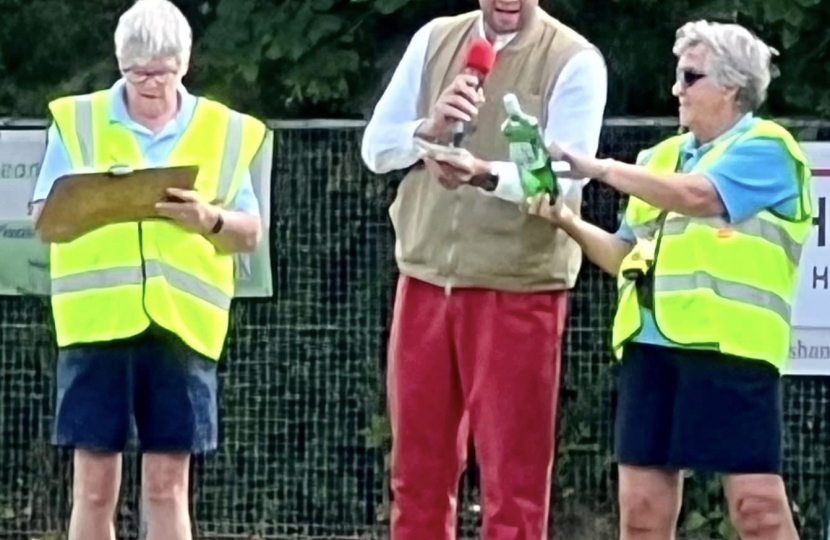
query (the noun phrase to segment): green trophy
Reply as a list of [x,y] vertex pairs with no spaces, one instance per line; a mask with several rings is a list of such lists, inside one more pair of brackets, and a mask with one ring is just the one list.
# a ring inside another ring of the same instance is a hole
[[549,193],[553,202],[558,197],[559,191],[557,176],[551,168],[551,158],[546,146],[536,118],[523,112],[515,94],[506,94],[503,99],[504,105],[508,116],[501,128],[503,134],[507,140],[510,160],[518,166],[523,190],[526,197],[532,197],[541,193]]

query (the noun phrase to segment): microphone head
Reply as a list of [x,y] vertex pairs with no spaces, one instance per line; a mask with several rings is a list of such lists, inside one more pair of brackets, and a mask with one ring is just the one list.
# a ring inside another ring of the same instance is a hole
[[492,69],[496,58],[496,54],[494,49],[490,42],[482,38],[477,38],[471,42],[467,54],[465,67],[477,70],[481,74],[481,78],[486,77]]

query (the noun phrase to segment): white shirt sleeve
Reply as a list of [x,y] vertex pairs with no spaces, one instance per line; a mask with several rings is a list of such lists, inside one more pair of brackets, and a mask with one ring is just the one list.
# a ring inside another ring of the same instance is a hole
[[414,145],[414,136],[415,132],[424,119],[419,119],[417,110],[419,101],[423,69],[431,31],[435,20],[420,29],[413,37],[396,69],[390,82],[376,106],[363,135],[361,153],[363,160],[369,169],[380,174],[409,167],[419,159],[420,153]]
[[[589,49],[575,54],[562,69],[548,104],[547,123],[544,128],[544,138],[546,145],[555,142],[564,149],[593,157],[597,152],[607,96],[607,71],[604,59],[595,49]],[[499,176],[497,188],[492,192],[482,192],[513,202],[521,202],[524,197],[517,166],[510,162],[494,162],[492,166],[493,172]],[[565,197],[573,190],[582,188],[588,181],[559,178],[561,192]],[[557,172],[567,171],[569,167],[565,162],[553,162],[552,169]]]

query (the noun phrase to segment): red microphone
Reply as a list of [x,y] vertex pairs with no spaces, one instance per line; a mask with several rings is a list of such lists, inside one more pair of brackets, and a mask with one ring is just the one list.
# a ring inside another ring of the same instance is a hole
[[[491,43],[485,39],[481,38],[477,38],[471,42],[467,52],[464,72],[474,75],[478,78],[479,86],[490,72],[495,62],[496,57],[496,53]],[[454,123],[452,134],[452,146],[458,147],[462,143],[465,133],[465,123],[459,120]]]

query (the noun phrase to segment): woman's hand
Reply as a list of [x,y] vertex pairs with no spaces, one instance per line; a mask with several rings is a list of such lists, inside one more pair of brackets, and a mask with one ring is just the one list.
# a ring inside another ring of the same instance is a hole
[[610,168],[613,163],[613,159],[597,159],[592,157],[580,155],[568,152],[564,150],[555,143],[551,143],[548,148],[551,158],[555,161],[564,161],[570,165],[570,170],[559,174],[563,177],[574,178],[594,178],[600,180],[604,180]]
[[575,215],[571,209],[564,203],[564,197],[560,196],[551,204],[550,194],[540,194],[526,200],[523,207],[524,211],[530,215],[538,216],[556,226],[561,227],[574,220]]
[[219,207],[203,201],[196,191],[173,188],[167,188],[167,194],[173,198],[176,202],[168,201],[156,203],[156,209],[159,215],[175,220],[188,229],[199,234],[208,235],[217,223],[221,212]]

